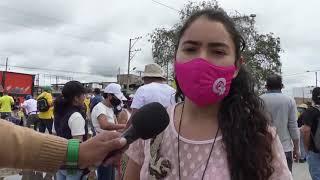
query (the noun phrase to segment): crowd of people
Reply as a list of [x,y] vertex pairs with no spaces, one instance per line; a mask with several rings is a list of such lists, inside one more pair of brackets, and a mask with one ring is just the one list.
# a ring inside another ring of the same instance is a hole
[[[48,87],[44,88],[42,93],[35,98],[31,95],[25,96],[24,102],[19,105],[19,109],[24,113],[25,121],[25,126],[41,133],[45,133],[52,134],[67,139],[76,139],[82,142],[105,131],[116,131],[123,132],[126,127],[130,125],[128,122],[132,114],[144,105],[153,102],[161,102],[166,108],[175,103],[174,98],[175,89],[164,83],[165,79],[163,70],[159,65],[155,64],[146,65],[145,72],[143,77],[144,85],[139,88],[133,102],[133,95],[127,97],[122,93],[122,89],[120,85],[115,83],[111,83],[102,90],[98,88],[92,89],[86,89],[79,81],[70,81],[65,84],[60,95],[54,98],[52,94],[52,89]],[[71,174],[68,173],[66,166],[62,166],[55,175],[57,180],[72,179],[83,179],[89,176],[102,180],[109,179],[107,180],[119,179],[123,174],[119,165],[111,165],[107,166],[101,165],[95,169],[79,169]],[[5,93],[0,100],[0,107],[6,110],[6,108],[11,110],[0,112],[4,119],[14,116],[12,112],[14,101],[12,97]],[[47,173],[46,179],[51,178],[53,174]]]
[[[256,93],[251,75],[246,69],[242,54],[245,44],[232,19],[222,11],[206,9],[198,11],[189,17],[178,33],[174,59],[175,89],[165,83],[164,70],[157,64],[146,64],[143,79],[145,84],[138,88],[133,96],[124,95],[119,84],[111,83],[102,90],[98,89],[88,90],[79,81],[71,81],[65,84],[59,97],[54,99],[48,87],[35,99],[29,94],[21,105],[27,117],[26,126],[42,133],[46,132],[57,136],[33,134],[33,132],[4,123],[0,124],[2,129],[6,128],[8,133],[32,134],[27,136],[39,136],[33,147],[26,145],[24,147],[32,148],[37,154],[27,154],[22,158],[8,157],[1,166],[53,171],[57,180],[85,179],[97,173],[97,180],[112,180],[116,179],[133,180],[170,179],[265,180],[292,180],[293,162],[308,162],[310,174],[313,180],[320,180],[320,122],[320,88],[316,87],[312,94],[313,104],[297,106],[294,99],[282,93],[283,83],[280,75],[270,75],[267,79],[266,86],[267,92],[259,97]],[[153,102],[158,102],[166,108],[170,118],[170,122],[167,128],[157,136],[149,140],[140,139],[123,149],[126,143],[119,135],[131,125],[130,117],[139,111],[143,106]],[[5,93],[0,99],[1,118],[6,119],[11,116],[11,107],[14,103],[14,99]],[[11,139],[7,142],[13,141],[8,148],[0,148],[5,153],[16,146],[19,151],[22,145]],[[113,150],[121,151],[105,162],[104,158]],[[40,163],[26,162],[30,156]],[[47,144],[41,146],[37,143],[44,142],[42,138],[47,138]],[[17,135],[22,142],[29,140]],[[50,149],[55,144],[57,148]]]

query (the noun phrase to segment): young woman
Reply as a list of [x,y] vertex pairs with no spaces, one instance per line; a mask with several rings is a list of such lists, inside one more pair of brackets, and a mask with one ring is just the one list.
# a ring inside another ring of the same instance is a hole
[[[85,124],[85,119],[86,115],[84,109],[84,103],[86,90],[80,82],[76,81],[71,81],[66,83],[62,91],[62,96],[56,99],[54,105],[54,127],[57,135],[64,138],[69,139],[79,139],[80,141],[84,141],[86,137]],[[63,168],[56,173],[57,180],[78,180],[85,175],[83,170],[79,170],[72,172],[66,170]]]
[[252,80],[242,64],[241,50],[244,46],[244,41],[231,19],[224,12],[212,10],[202,10],[192,15],[185,23],[179,32],[175,60],[175,74],[177,82],[177,92],[176,97],[184,101],[168,109],[171,120],[169,125],[163,133],[152,141],[138,141],[131,145],[127,153],[130,158],[125,175],[126,180],[168,179],[179,180],[199,179],[216,180],[245,180],[292,179],[286,163],[285,156],[280,142],[273,129],[269,128],[268,120],[262,111],[262,101],[255,95]]

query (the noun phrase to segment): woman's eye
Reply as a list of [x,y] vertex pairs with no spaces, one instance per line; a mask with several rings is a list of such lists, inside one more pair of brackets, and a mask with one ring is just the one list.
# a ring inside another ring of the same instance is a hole
[[196,48],[190,47],[188,48],[184,48],[183,51],[188,52],[192,52],[196,51]]
[[217,55],[222,55],[220,56],[225,55],[226,55],[226,52],[222,50],[214,50],[213,53]]

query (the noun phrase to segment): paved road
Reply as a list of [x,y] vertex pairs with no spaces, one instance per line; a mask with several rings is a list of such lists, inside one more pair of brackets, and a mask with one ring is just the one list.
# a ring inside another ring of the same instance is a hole
[[294,180],[311,180],[311,178],[309,174],[308,167],[307,163],[302,163],[304,164],[299,163],[298,164],[294,164],[293,171],[293,176]]
[[[309,174],[308,167],[307,163],[302,163],[304,164],[294,164],[293,170],[293,174],[294,180],[311,180],[311,178]],[[21,180],[21,176],[15,175],[14,176],[10,176],[5,178],[4,180]]]

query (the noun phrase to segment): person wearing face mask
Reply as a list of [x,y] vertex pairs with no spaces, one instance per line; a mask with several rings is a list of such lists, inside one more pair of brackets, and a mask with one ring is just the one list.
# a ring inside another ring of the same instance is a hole
[[[121,104],[121,100],[124,95],[121,91],[121,87],[120,85],[115,83],[111,83],[104,89],[104,93],[103,94],[104,100],[96,105],[93,109],[91,115],[92,122],[96,133],[100,133],[102,131],[106,130],[108,131],[121,130],[125,128],[125,125],[117,124],[115,119],[114,108],[118,107]],[[98,169],[98,180],[112,180],[116,177],[115,176],[114,168],[111,166],[107,167],[101,166]]]
[[186,180],[194,179],[201,180],[273,180],[277,179],[292,180],[292,176],[288,168],[281,143],[274,129],[270,128],[269,121],[262,109],[262,101],[254,92],[254,82],[250,74],[246,71],[241,54],[245,44],[232,19],[223,10],[205,9],[196,12],[189,17],[178,33],[175,54],[174,67],[177,85],[176,99],[183,101],[168,108],[170,123],[164,131],[152,140],[139,140],[130,145],[126,153],[129,157],[124,177],[125,180],[153,180],[160,179],[167,180],[171,179]]

